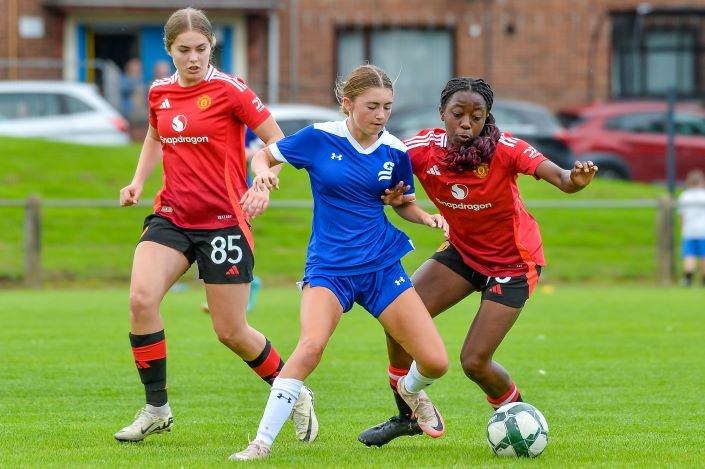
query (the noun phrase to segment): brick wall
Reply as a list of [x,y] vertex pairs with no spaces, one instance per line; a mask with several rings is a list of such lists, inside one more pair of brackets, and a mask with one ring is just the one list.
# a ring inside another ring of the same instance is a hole
[[[293,0],[284,0],[280,11],[280,100],[294,100],[294,83],[298,81],[298,100],[327,105],[335,104],[332,91],[335,79],[336,49],[336,26],[415,26],[450,26],[455,32],[455,74],[481,76],[489,80],[498,96],[536,101],[554,108],[585,102],[591,96],[598,99],[608,98],[610,90],[610,30],[609,11],[633,10],[642,2],[638,0],[432,0],[297,0],[299,19],[298,80],[292,82],[290,48],[290,10]],[[11,41],[9,20],[0,21],[0,57],[61,57],[63,18],[61,13],[42,8],[39,0],[0,0],[0,11],[5,19],[11,1],[20,14],[43,16],[45,23],[45,38]],[[248,81],[266,100],[267,78],[267,23],[265,17],[249,16],[248,53]],[[703,0],[655,0],[648,2],[654,7],[705,7]],[[31,74],[46,75],[48,70],[10,70],[0,67],[0,79],[19,74],[29,79]]]
[[[62,32],[63,19],[55,12],[49,11],[41,7],[40,0],[0,0],[0,10],[2,18],[0,22],[0,58],[7,59],[28,59],[47,58],[60,59],[62,52]],[[0,79],[16,78],[21,79],[36,79],[61,78],[61,68],[40,68],[11,66],[0,66]],[[18,32],[18,25],[16,21],[9,21],[8,17],[11,12],[15,13],[18,18],[24,15],[44,18],[44,38],[20,38]]]
[[[455,63],[457,75],[481,76],[489,80],[498,96],[535,101],[554,108],[585,102],[590,96],[601,100],[610,96],[610,11],[633,10],[642,2],[638,0],[453,0],[357,0],[353,1],[299,0],[300,21],[299,77],[301,100],[333,105],[331,90],[335,77],[335,25],[386,26],[452,26],[456,33]],[[286,2],[282,13],[282,55],[281,72],[282,98],[286,96],[286,87],[290,82],[288,48],[288,8],[292,2]],[[703,0],[658,0],[648,2],[654,7],[704,7]],[[472,35],[479,29],[479,36]]]

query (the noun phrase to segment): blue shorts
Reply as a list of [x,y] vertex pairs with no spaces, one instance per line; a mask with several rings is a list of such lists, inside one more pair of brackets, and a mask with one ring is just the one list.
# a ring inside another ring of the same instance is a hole
[[354,303],[358,303],[376,318],[402,293],[413,286],[400,261],[398,261],[390,266],[378,271],[350,276],[330,276],[316,275],[304,277],[303,284],[308,284],[312,287],[325,287],[335,294],[343,308],[343,313],[347,312],[353,307]]
[[700,257],[705,258],[705,239],[701,238],[688,238],[682,240],[682,257]]

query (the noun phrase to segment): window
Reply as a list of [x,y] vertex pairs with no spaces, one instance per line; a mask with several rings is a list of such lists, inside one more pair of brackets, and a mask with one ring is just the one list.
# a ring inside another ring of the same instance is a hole
[[686,113],[675,113],[674,118],[675,130],[678,135],[698,136],[705,136],[705,117]]
[[350,71],[359,65],[368,62],[381,67],[395,83],[395,105],[397,109],[439,102],[440,93],[445,83],[453,74],[453,37],[452,30],[447,28],[429,29],[413,28],[383,29],[339,29],[337,39],[337,75],[339,79],[344,79]]
[[638,133],[663,133],[665,130],[665,113],[643,113],[627,114],[609,119],[605,124],[605,128],[620,131]]
[[699,32],[705,28],[705,12],[656,10],[645,13],[622,13],[613,15],[612,95],[616,97],[665,97],[673,88],[681,98],[695,98],[705,96],[705,87],[699,79],[698,71],[705,62],[705,39],[699,39]]
[[0,95],[0,118],[11,119],[33,118],[59,115],[61,111],[58,95],[46,93],[4,93]]
[[[656,133],[665,134],[667,129],[666,114],[662,112],[648,112],[650,113],[627,114],[609,119],[605,124],[605,128],[613,130],[637,133]],[[674,126],[676,134],[694,136],[705,135],[705,117],[683,112],[676,112],[674,115]]]
[[90,106],[76,97],[64,95],[63,97],[64,111],[65,113],[70,114],[94,111],[95,110]]

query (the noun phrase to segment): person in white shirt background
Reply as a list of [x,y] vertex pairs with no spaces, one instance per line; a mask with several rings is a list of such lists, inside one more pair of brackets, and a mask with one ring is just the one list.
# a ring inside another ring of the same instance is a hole
[[680,284],[691,287],[699,261],[701,268],[701,281],[705,286],[705,172],[699,169],[693,169],[686,176],[686,188],[678,198],[678,212],[681,218],[682,224],[681,236],[682,240],[681,244],[683,265],[683,277]]

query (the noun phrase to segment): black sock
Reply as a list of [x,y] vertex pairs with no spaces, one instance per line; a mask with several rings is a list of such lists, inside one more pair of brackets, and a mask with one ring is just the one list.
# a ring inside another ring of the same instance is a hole
[[685,272],[684,275],[684,282],[686,285],[690,285],[692,284],[693,276],[694,276],[693,272]]
[[395,387],[390,384],[399,412],[399,415],[405,417],[410,420],[412,411],[408,405],[401,397],[398,393]]
[[145,388],[146,402],[151,405],[157,407],[163,406],[167,403],[166,366],[166,349],[164,329],[155,333],[143,335],[135,335],[130,332],[129,337],[135,362],[141,381]]

